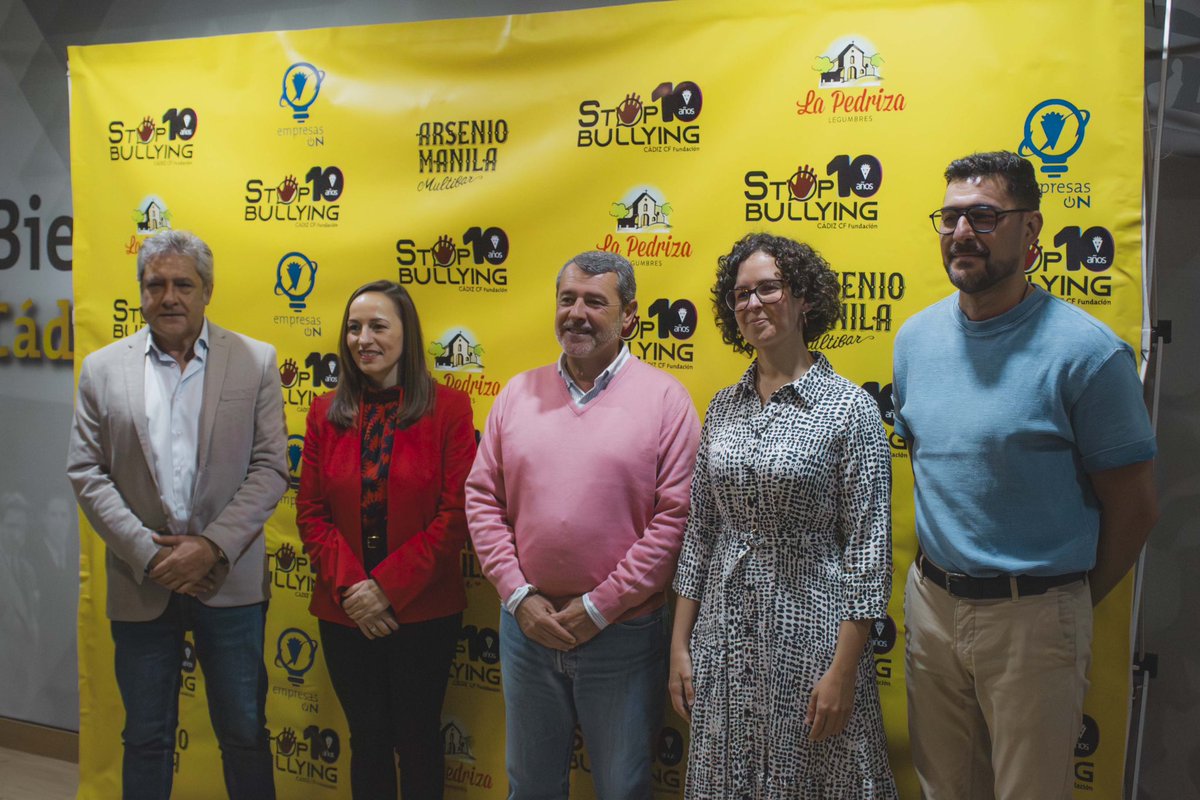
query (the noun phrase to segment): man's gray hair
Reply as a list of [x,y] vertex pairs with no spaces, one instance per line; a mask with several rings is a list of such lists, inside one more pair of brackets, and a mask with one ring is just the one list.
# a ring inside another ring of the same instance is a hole
[[158,258],[172,253],[193,259],[197,270],[205,286],[209,288],[213,287],[213,255],[208,245],[196,235],[188,231],[166,230],[153,235],[145,240],[138,251],[137,266],[137,280],[141,285],[146,266]]
[[580,253],[564,264],[556,279],[556,290],[560,282],[564,270],[573,263],[583,272],[590,275],[598,275],[612,272],[616,274],[619,298],[622,308],[628,307],[636,297],[636,282],[632,265],[627,259],[618,254],[597,250]]

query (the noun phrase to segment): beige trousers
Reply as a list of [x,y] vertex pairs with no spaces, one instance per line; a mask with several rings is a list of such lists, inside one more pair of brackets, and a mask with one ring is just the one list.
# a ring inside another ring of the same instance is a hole
[[1071,800],[1074,750],[1080,729],[1092,640],[1092,608],[1089,588],[1084,580],[1049,590],[1044,594],[1010,600],[969,600],[956,598],[912,567],[908,574],[905,598],[906,674],[911,756],[926,800]]

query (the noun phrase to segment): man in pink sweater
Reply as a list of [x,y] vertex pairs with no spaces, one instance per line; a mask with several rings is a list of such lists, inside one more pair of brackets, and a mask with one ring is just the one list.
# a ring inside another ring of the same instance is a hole
[[556,335],[564,351],[558,362],[513,377],[494,403],[466,489],[466,507],[471,535],[484,572],[496,587],[503,605],[500,628],[510,798],[566,798],[574,726],[579,722],[590,758],[595,789],[600,800],[648,800],[651,796],[651,752],[665,694],[669,626],[664,607],[665,591],[673,575],[688,510],[690,478],[698,443],[699,421],[688,393],[676,379],[635,359],[621,339],[636,323],[636,288],[631,264],[619,255],[599,251],[580,254],[562,268],[556,283]]

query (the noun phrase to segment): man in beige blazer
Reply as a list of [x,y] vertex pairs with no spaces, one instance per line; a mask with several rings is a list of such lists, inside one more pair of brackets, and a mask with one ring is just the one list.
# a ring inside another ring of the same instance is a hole
[[138,255],[137,270],[146,329],[89,355],[82,364],[67,470],[80,506],[106,546],[107,605],[114,641],[116,679],[125,705],[123,797],[167,799],[171,793],[182,645],[186,630],[193,630],[197,655],[205,675],[210,715],[221,750],[226,787],[230,798],[274,798],[273,774],[265,716],[266,671],[263,662],[263,637],[269,585],[262,528],[287,487],[286,434],[275,348],[207,322],[204,312],[213,292],[213,260],[210,248],[192,233],[167,231],[147,239]]

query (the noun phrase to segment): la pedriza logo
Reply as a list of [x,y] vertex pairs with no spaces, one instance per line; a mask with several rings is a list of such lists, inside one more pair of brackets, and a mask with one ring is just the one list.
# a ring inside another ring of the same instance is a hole
[[842,37],[831,43],[824,53],[814,58],[811,67],[819,76],[816,89],[808,89],[803,99],[796,101],[797,116],[825,115],[828,106],[829,111],[827,122],[838,123],[871,122],[875,113],[903,112],[907,106],[903,93],[889,91],[884,88],[883,67],[884,57],[868,38],[856,34]]
[[655,186],[637,185],[628,190],[620,200],[611,202],[608,213],[615,221],[615,234],[623,234],[623,239],[609,231],[595,249],[623,255],[638,266],[662,266],[665,260],[688,258],[693,254],[690,241],[675,238],[671,219],[675,209],[662,190]]

